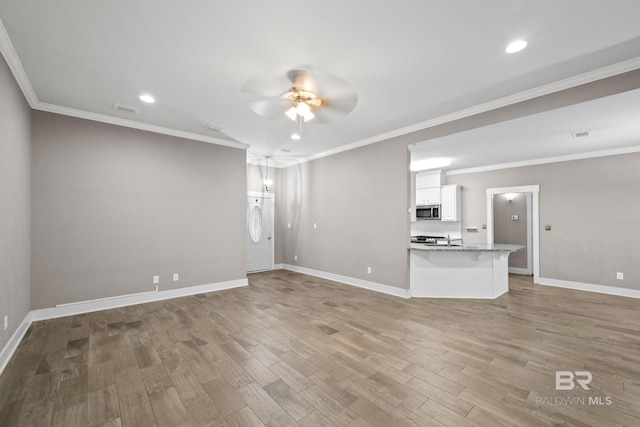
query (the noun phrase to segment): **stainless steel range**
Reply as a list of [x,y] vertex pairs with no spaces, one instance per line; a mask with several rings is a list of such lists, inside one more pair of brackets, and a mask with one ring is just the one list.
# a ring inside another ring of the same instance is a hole
[[446,237],[442,236],[415,235],[417,236],[411,236],[411,243],[436,244],[438,244],[438,241],[446,240]]

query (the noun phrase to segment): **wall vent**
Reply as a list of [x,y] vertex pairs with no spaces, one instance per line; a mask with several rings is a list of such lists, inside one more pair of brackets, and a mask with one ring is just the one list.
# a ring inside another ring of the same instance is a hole
[[582,132],[578,132],[572,133],[573,138],[582,138],[590,136],[590,131],[580,131]]
[[114,103],[113,106],[114,109],[120,111],[137,114],[140,112],[140,108],[122,105],[123,104]]

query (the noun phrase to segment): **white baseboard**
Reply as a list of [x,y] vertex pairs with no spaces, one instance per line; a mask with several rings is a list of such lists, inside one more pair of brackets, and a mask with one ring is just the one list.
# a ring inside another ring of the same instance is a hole
[[186,296],[234,288],[248,285],[248,280],[246,278],[235,280],[194,286],[154,292],[147,292],[136,294],[126,295],[61,305],[50,308],[34,310],[31,311],[33,321],[62,317],[96,311],[121,307],[138,304],[157,301]]
[[536,283],[542,285],[578,290],[612,295],[635,298],[640,298],[640,290],[616,287],[585,283],[561,280],[557,279],[545,278],[540,277]]
[[509,267],[508,270],[509,273],[524,275],[532,275],[532,273],[528,270],[525,268]]
[[146,292],[138,294],[127,295],[60,305],[55,307],[33,310],[28,313],[5,346],[0,351],[0,376],[14,353],[32,322],[109,309],[162,300],[240,287],[247,286],[249,281],[245,278],[235,280],[168,290],[156,292]]
[[390,295],[406,298],[411,298],[410,290],[395,287],[378,283],[341,275],[288,264],[279,264],[280,268],[313,276],[338,282],[345,284],[362,288]]
[[22,340],[32,322],[31,313],[30,311],[25,317],[4,347],[0,351],[0,375],[1,375],[18,346]]

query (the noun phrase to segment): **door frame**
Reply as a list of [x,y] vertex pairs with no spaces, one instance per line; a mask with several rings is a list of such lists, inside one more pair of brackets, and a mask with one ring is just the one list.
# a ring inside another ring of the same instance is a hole
[[538,283],[540,274],[539,255],[539,185],[529,185],[525,186],[520,186],[496,188],[489,188],[486,190],[487,202],[487,244],[494,244],[494,224],[493,201],[493,196],[498,194],[511,193],[531,193],[531,209],[529,210],[528,221],[531,221],[531,225],[528,229],[528,244],[530,244],[533,267],[533,279],[534,283]]
[[[263,192],[247,191],[247,198],[252,197],[270,199],[272,203],[271,204],[271,213],[270,211],[271,222],[270,226],[271,228],[271,234],[272,238],[270,239],[271,243],[271,247],[270,249],[271,253],[270,266],[268,270],[273,270],[275,263],[275,193]],[[245,227],[245,231],[248,232],[248,223]],[[245,198],[245,207],[247,202]]]

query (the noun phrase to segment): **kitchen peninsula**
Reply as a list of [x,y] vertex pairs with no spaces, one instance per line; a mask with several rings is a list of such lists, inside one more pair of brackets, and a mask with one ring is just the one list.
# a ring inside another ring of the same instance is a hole
[[420,243],[411,243],[409,248],[410,254],[410,289],[412,297],[453,298],[483,298],[494,299],[508,291],[508,257],[511,252],[524,248],[520,245],[496,244],[427,245]]

